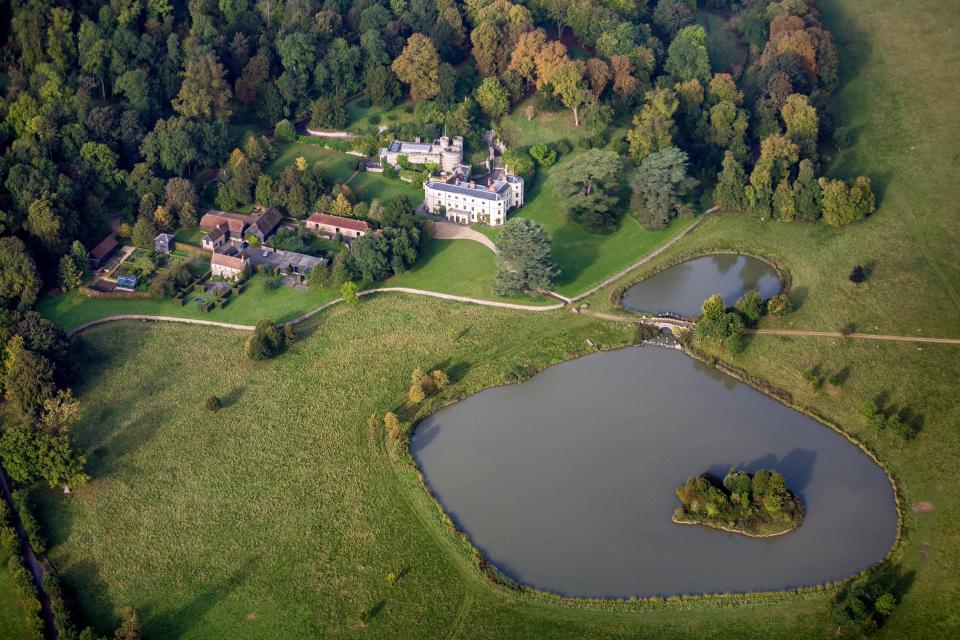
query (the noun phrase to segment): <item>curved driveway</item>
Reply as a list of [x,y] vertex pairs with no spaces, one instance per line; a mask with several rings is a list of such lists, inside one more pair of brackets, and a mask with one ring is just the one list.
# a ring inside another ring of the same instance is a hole
[[497,250],[495,243],[485,235],[469,227],[463,225],[447,222],[437,221],[433,221],[431,228],[431,236],[438,239],[449,240],[462,239],[475,241],[483,245],[496,254]]

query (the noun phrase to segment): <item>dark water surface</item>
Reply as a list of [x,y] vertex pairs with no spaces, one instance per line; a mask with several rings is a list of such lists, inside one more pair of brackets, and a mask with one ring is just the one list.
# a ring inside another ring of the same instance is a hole
[[[897,522],[893,491],[884,472],[856,447],[831,430],[677,351],[637,347],[595,354],[549,368],[523,384],[485,390],[424,420],[412,436],[411,449],[429,484],[452,517],[491,561],[516,581],[569,595],[617,597],[768,590],[817,584],[849,576],[881,560],[895,541]],[[777,538],[755,539],[701,527],[676,525],[669,519],[678,502],[673,489],[688,477],[709,470],[721,476],[732,464],[751,471],[772,467],[782,472],[791,488],[802,496],[808,513],[800,529]]]
[[748,256],[728,255],[710,255],[682,262],[628,288],[622,298],[622,305],[628,309],[659,314],[666,313],[683,316],[698,315],[705,299],[714,294],[720,294],[729,308],[749,289],[757,289],[765,300],[779,292],[781,284],[774,268],[765,262]]

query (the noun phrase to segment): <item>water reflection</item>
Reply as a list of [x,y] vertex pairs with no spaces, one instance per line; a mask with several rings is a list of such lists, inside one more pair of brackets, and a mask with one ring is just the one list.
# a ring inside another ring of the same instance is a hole
[[720,294],[728,306],[732,306],[743,293],[750,289],[757,289],[765,300],[780,291],[780,283],[776,271],[767,263],[747,256],[727,255],[712,255],[689,260],[669,268],[629,288],[622,297],[622,303],[626,308],[639,311],[689,316],[698,314],[703,301],[712,294]]
[[[664,349],[634,348],[592,355],[551,367],[525,383],[487,390],[443,410],[417,427],[410,446],[432,490],[484,554],[504,572],[521,582],[569,595],[618,597],[780,589],[836,580],[853,574],[882,559],[895,539],[897,518],[892,490],[884,473],[868,457],[836,433],[736,381],[677,352]],[[783,537],[757,540],[698,527],[674,525],[669,519],[677,503],[673,489],[688,476],[709,470],[721,477],[730,466],[777,468],[804,500],[808,514],[801,528]]]

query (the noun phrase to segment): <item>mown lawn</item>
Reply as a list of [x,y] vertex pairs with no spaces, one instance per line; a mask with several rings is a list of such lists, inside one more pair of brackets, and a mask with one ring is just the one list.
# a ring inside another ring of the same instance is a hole
[[415,268],[381,283],[386,287],[408,287],[476,298],[524,304],[556,304],[555,298],[524,296],[503,297],[495,295],[490,288],[496,271],[495,256],[490,250],[479,243],[467,240],[442,240],[430,239]]
[[[204,327],[122,324],[94,328],[86,334],[85,381],[77,390],[85,408],[74,433],[88,456],[92,482],[68,496],[41,488],[34,492],[50,539],[51,557],[91,621],[104,630],[115,624],[119,608],[130,603],[141,612],[145,638],[276,638],[301,637],[444,638],[571,638],[702,637],[707,624],[716,637],[801,638],[822,630],[823,596],[747,608],[699,607],[630,613],[587,611],[519,601],[493,591],[452,548],[448,532],[422,508],[425,494],[406,477],[399,485],[366,425],[369,414],[402,404],[413,367],[445,367],[456,381],[445,398],[458,397],[499,382],[517,363],[537,367],[600,347],[621,345],[631,338],[630,329],[565,312],[529,314],[390,295],[363,300],[355,309],[341,305],[301,326],[303,339],[282,357],[258,364],[241,357],[244,334]],[[211,393],[224,397],[225,408],[213,415],[198,409]],[[390,571],[402,576],[392,587],[386,579]]]
[[[347,111],[350,121],[349,129],[354,130],[367,127],[382,125],[388,125],[398,122],[410,121],[415,119],[412,108],[412,104],[407,100],[402,102],[387,110],[382,109],[371,104],[368,98],[362,97],[347,103]],[[378,123],[371,122],[371,117],[379,118]]]
[[423,201],[423,185],[407,183],[398,178],[388,179],[381,174],[368,172],[359,172],[348,185],[359,194],[362,199],[368,202],[378,198],[382,203],[401,195],[405,196],[415,205]]
[[267,318],[277,321],[289,320],[338,296],[332,288],[315,291],[306,291],[284,286],[270,290],[263,287],[266,276],[255,275],[247,290],[232,299],[225,308],[202,312],[192,301],[195,295],[189,296],[190,302],[181,307],[175,304],[171,299],[159,300],[126,300],[89,298],[75,291],[44,298],[38,305],[39,312],[46,317],[58,321],[68,330],[84,323],[107,316],[126,314],[141,314],[204,319],[229,323],[253,325],[260,319]]
[[0,549],[0,640],[22,640],[26,635],[23,617],[25,613],[20,605],[20,597],[16,590],[10,573],[7,568],[9,558],[4,551]]
[[528,121],[525,110],[528,105],[534,105],[532,96],[519,104],[505,119],[522,135],[517,146],[530,146],[541,142],[546,143],[554,143],[564,139],[572,143],[577,139],[588,135],[573,127],[573,114],[568,110],[551,112],[535,110],[533,118]]
[[286,167],[293,164],[298,157],[304,157],[311,167],[317,162],[321,164],[335,182],[344,182],[353,174],[357,167],[358,157],[318,145],[297,142],[277,143],[277,155],[272,162],[265,167],[264,171],[275,178],[279,176]]

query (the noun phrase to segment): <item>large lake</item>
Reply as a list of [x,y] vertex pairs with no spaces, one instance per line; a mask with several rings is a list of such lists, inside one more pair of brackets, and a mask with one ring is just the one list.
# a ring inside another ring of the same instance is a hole
[[[548,368],[525,383],[486,390],[444,409],[417,426],[410,447],[436,497],[487,558],[512,579],[543,589],[574,596],[617,597],[772,590],[816,584],[847,577],[882,560],[896,539],[897,519],[893,490],[884,472],[856,447],[835,432],[679,352],[651,347],[636,347],[595,354]],[[673,489],[690,476],[709,470],[721,476],[733,465],[750,470],[777,468],[804,500],[807,516],[799,529],[777,538],[755,539],[701,527],[673,524],[670,517],[678,503]]]
[[728,307],[732,307],[737,299],[750,289],[757,289],[765,300],[779,292],[781,284],[774,268],[765,262],[748,256],[732,255],[711,255],[685,261],[664,270],[628,288],[620,301],[628,309],[659,314],[672,314],[686,317],[698,315],[705,299],[714,294],[720,294]]

